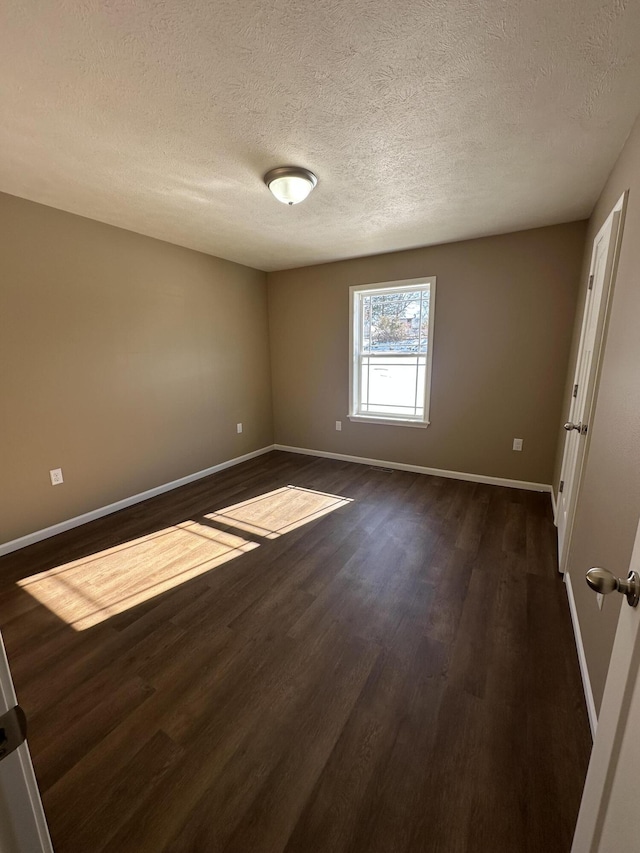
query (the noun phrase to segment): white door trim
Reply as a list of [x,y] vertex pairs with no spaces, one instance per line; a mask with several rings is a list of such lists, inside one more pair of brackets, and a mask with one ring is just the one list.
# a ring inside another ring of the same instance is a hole
[[[25,741],[19,748],[5,758],[0,766],[0,798],[2,805],[2,815],[10,817],[11,827],[5,827],[11,837],[9,853],[54,853],[27,743]],[[2,640],[0,635],[0,713],[17,705],[17,700],[10,674],[8,661]]]
[[[640,613],[623,602],[621,609],[599,717],[598,728],[591,755],[571,851],[577,853],[628,853],[637,850],[638,828],[640,824],[637,808],[637,731],[638,717],[637,684],[640,667]],[[640,527],[639,523],[629,568],[635,571],[640,571]],[[626,577],[625,567],[610,566],[616,575]]]
[[[590,374],[587,378],[587,396],[584,407],[583,422],[591,426],[594,417],[612,296],[618,262],[628,195],[628,189],[621,196],[594,238],[589,273],[593,273],[598,242],[607,229],[611,228],[610,249],[605,272]],[[585,465],[589,450],[591,435],[590,430],[585,436],[577,458],[571,497],[567,507],[567,516],[562,539],[558,528],[558,542],[559,572],[566,572],[575,517],[576,507]],[[583,314],[583,320],[575,370],[574,383],[578,381],[577,373],[580,367],[580,359],[586,331],[587,312],[589,305],[589,291],[587,291]],[[561,471],[561,480],[566,478],[565,468],[567,439],[565,437],[565,448]],[[555,520],[557,526],[560,507],[562,503],[562,495],[558,494]]]
[[592,740],[595,740],[598,721],[598,717],[594,699],[582,637],[572,585],[571,576],[569,572],[564,575],[572,623],[579,663],[592,738]]

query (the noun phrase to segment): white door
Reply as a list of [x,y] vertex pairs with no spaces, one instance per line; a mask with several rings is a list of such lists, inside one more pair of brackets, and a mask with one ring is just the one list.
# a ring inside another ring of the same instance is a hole
[[561,473],[560,491],[558,495],[556,521],[558,528],[559,568],[563,573],[565,569],[576,498],[588,435],[588,425],[593,405],[599,356],[604,332],[606,311],[616,256],[621,236],[620,222],[627,193],[624,193],[596,236],[593,246],[589,277],[589,288],[587,292],[570,409]]
[[[638,677],[640,665],[640,607],[631,607],[623,604],[620,615],[598,723],[571,853],[637,853],[640,849],[640,811],[637,806],[640,788],[640,681]],[[631,571],[640,572],[640,529],[639,525],[630,566]],[[627,572],[616,572],[615,567],[607,567],[624,578]]]
[[[0,853],[53,853],[51,842],[26,740],[16,749],[0,760]],[[11,711],[17,704],[5,649],[0,634],[0,717]],[[9,726],[3,730],[0,724],[0,755],[2,751],[2,743],[7,748],[5,737],[9,735]]]

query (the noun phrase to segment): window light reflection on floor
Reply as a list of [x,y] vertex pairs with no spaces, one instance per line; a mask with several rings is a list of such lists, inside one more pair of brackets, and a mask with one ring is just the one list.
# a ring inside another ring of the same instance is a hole
[[262,541],[274,539],[349,504],[351,499],[294,486],[286,486],[251,499],[204,515],[199,521],[189,520],[19,581],[18,585],[77,631],[84,630],[222,565],[260,546]]

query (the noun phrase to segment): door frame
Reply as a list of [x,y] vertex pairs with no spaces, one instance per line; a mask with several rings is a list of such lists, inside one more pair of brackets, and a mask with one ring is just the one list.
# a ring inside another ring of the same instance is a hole
[[[611,226],[612,250],[605,274],[594,345],[593,359],[584,412],[584,422],[591,426],[595,412],[612,299],[619,258],[629,191],[625,190],[605,220],[593,240],[588,276],[593,273],[596,245],[603,232]],[[567,569],[577,505],[586,461],[589,451],[591,436],[591,429],[589,429],[578,452],[571,498],[567,512],[567,521],[561,550],[558,533],[558,544],[559,570],[563,575]],[[580,366],[580,358],[584,340],[590,290],[587,290],[583,307],[583,316],[572,386],[575,387],[576,376]],[[558,512],[560,504],[560,493],[554,501],[554,522],[558,528]],[[567,440],[565,435],[565,448],[563,452],[560,477],[564,471]],[[612,232],[617,218],[616,234]]]
[[[54,853],[27,742],[25,741],[12,753],[5,757],[0,765],[0,813],[11,826],[4,826],[5,838],[1,839],[11,852],[22,853]],[[17,699],[10,673],[8,660],[2,639],[0,634],[0,713],[17,705]]]
[[[630,715],[633,694],[640,672],[640,613],[623,602],[620,612],[614,644],[605,687],[597,732],[592,750],[572,845],[571,853],[606,853],[602,847],[602,836],[606,829],[607,818],[610,807],[619,812],[624,809],[620,801],[616,800],[614,782],[623,751],[625,737],[637,738]],[[639,522],[629,569],[640,571],[640,526]],[[626,572],[619,570],[623,567],[611,566],[614,573],[626,578]],[[635,789],[629,794],[635,808]]]

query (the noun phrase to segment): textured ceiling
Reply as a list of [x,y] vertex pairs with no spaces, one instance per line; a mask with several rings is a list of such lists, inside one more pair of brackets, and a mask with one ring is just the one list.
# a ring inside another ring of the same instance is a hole
[[[567,221],[588,215],[640,107],[640,3],[620,0],[210,0],[5,0],[0,11],[0,190],[263,269],[276,269]],[[274,201],[260,179],[266,170],[284,164],[304,165],[318,174],[319,185],[306,202],[290,209]]]

